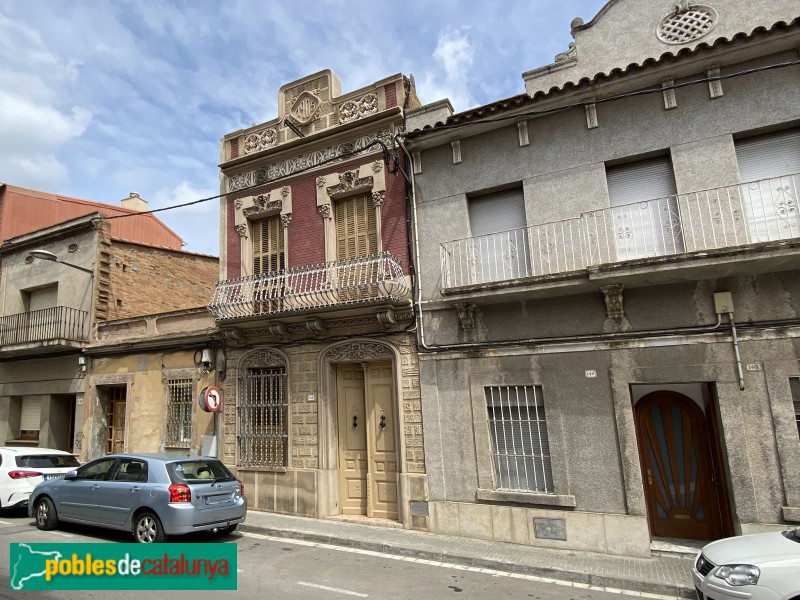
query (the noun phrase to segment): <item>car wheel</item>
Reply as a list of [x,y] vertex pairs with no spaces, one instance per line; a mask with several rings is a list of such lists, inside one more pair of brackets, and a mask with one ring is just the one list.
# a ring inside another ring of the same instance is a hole
[[136,543],[161,543],[166,541],[167,537],[160,521],[156,515],[150,512],[143,512],[136,517],[133,532]]
[[51,499],[45,496],[41,498],[37,501],[35,513],[35,519],[37,528],[41,530],[51,530],[57,528],[58,520],[55,507]]
[[234,524],[223,528],[220,528],[217,533],[222,536],[224,536],[230,534],[234,532],[238,526],[238,524]]

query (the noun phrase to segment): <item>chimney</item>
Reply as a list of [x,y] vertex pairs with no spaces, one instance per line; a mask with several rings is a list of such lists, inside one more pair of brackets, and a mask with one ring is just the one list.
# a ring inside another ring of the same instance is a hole
[[148,210],[148,202],[140,198],[138,193],[134,192],[130,192],[129,197],[121,200],[121,206],[125,208],[141,212]]

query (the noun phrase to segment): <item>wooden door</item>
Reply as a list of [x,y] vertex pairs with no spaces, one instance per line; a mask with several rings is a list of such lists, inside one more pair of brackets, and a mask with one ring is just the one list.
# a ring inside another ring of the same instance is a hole
[[390,362],[369,363],[367,367],[366,392],[368,423],[369,476],[368,516],[397,520],[398,516],[397,485],[397,458],[395,437],[396,431],[394,420],[392,367]]
[[367,515],[367,476],[368,468],[366,435],[367,425],[365,401],[364,372],[360,364],[337,365],[337,390],[339,434],[339,480],[341,512],[346,515]]
[[646,501],[652,536],[707,540],[721,538],[721,515],[714,488],[715,477],[704,413],[691,399],[674,392],[662,391],[646,395],[634,406]]
[[380,518],[398,519],[397,478],[396,426],[394,422],[392,365],[388,362],[337,365],[337,378],[339,441],[339,477],[341,510],[342,514],[354,514]]
[[107,421],[108,425],[107,448],[107,452],[112,453],[125,452],[125,446],[126,394],[125,387],[111,387],[109,391]]

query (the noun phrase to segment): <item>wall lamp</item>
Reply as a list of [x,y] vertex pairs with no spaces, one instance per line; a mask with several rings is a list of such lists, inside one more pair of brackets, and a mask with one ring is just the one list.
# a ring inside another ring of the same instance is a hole
[[78,356],[78,367],[79,375],[81,376],[85,376],[87,371],[87,364],[86,357],[84,356]]
[[90,269],[60,260],[57,255],[49,251],[41,249],[37,249],[29,251],[29,256],[43,260],[54,262],[79,270],[87,273],[94,277],[94,271]]

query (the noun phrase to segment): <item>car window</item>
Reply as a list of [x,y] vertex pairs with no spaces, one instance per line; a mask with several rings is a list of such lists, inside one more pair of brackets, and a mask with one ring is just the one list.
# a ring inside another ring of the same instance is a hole
[[113,458],[105,458],[103,459],[99,459],[84,466],[78,469],[77,480],[105,480],[108,472],[117,460]]
[[143,461],[132,459],[122,459],[111,480],[115,481],[132,482],[147,482],[147,463]]
[[217,460],[187,460],[168,463],[167,467],[173,480],[178,482],[199,483],[214,481],[231,481],[236,480],[223,463]]
[[53,455],[43,454],[38,454],[34,455],[24,455],[16,457],[16,463],[18,467],[39,468],[64,468],[79,467],[80,463],[73,456],[69,455],[51,454]]

